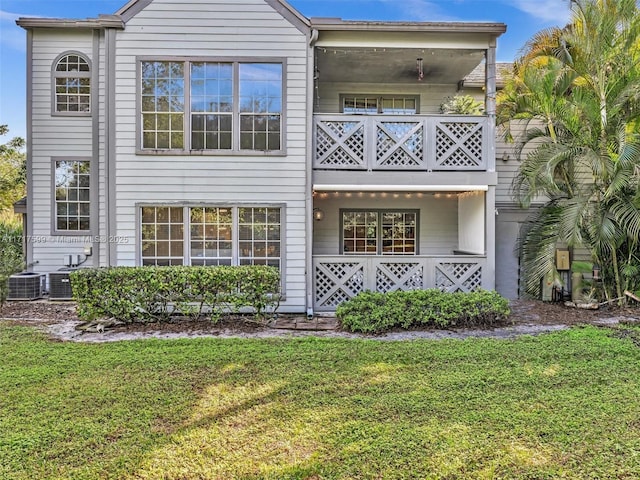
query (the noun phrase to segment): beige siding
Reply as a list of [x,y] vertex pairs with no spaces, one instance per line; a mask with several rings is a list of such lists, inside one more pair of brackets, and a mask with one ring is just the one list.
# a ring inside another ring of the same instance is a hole
[[69,236],[52,236],[53,193],[52,164],[52,157],[84,157],[88,158],[92,156],[92,117],[52,116],[52,64],[60,54],[69,51],[80,52],[91,61],[94,68],[92,32],[88,30],[74,30],[42,29],[33,31],[33,46],[32,111],[30,112],[32,135],[31,141],[32,145],[31,157],[32,161],[33,197],[28,200],[32,203],[33,213],[31,220],[33,227],[28,246],[32,251],[34,262],[33,270],[41,272],[49,272],[63,267],[63,255],[68,254],[81,254],[88,239]]
[[[273,203],[286,204],[284,248],[287,299],[281,310],[301,311],[305,305],[305,234],[306,158],[307,46],[306,37],[262,0],[219,1],[205,0],[156,0],[127,23],[125,31],[118,33],[116,41],[116,195],[117,235],[126,237],[129,242],[118,245],[116,262],[120,265],[134,265],[138,263],[136,245],[137,241],[136,208],[140,203],[180,202]],[[141,57],[186,56],[196,57],[255,58],[266,57],[286,59],[286,156],[227,157],[223,156],[160,156],[136,155],[136,60]]]
[[406,198],[406,194],[398,194],[400,198],[391,200],[394,194],[388,193],[386,198],[382,198],[380,193],[376,193],[376,197],[372,198],[370,193],[363,193],[360,199],[357,193],[351,199],[344,196],[335,199],[331,193],[327,199],[321,199],[317,194],[314,200],[314,207],[320,208],[325,214],[323,221],[314,221],[314,235],[313,254],[318,255],[339,255],[340,223],[339,210],[347,208],[398,209],[419,209],[419,220],[420,224],[419,241],[420,255],[451,255],[458,247],[458,215],[457,196],[453,194],[442,194],[438,197],[429,193],[421,194],[421,198],[415,193],[411,193],[411,198]]

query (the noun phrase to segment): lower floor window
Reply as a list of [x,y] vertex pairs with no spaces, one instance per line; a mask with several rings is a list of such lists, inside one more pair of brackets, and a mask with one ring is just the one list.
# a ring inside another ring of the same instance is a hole
[[280,268],[281,258],[281,207],[252,207],[236,206],[214,207],[183,207],[151,206],[141,208],[141,259],[143,265],[247,265],[258,264],[274,266]]
[[90,231],[90,162],[85,160],[55,160],[55,230],[67,232],[72,231]]
[[418,210],[342,210],[341,215],[342,253],[347,254],[392,255],[412,255],[417,254],[417,244]]

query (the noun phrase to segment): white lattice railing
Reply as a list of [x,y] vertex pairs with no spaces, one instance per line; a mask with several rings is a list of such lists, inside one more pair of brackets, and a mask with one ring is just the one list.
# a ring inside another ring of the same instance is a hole
[[314,118],[314,168],[334,170],[433,170],[487,170],[487,142],[492,141],[487,134],[487,118],[482,116],[424,115],[398,116],[376,115],[326,115],[316,114]]
[[384,292],[399,290],[409,290],[435,288],[450,292],[461,291],[467,292],[482,287],[488,288],[485,272],[485,257],[459,255],[451,256],[349,256],[345,255],[335,256],[322,256],[313,257],[314,285],[314,310],[319,311],[333,311],[339,304],[365,290]]

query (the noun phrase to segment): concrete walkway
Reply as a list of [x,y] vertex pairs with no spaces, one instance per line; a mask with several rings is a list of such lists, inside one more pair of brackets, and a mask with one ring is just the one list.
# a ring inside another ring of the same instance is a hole
[[[434,340],[479,338],[511,339],[525,335],[536,335],[569,329],[571,325],[559,324],[555,325],[523,324],[487,329],[424,330],[396,331],[378,335],[369,335],[345,332],[337,330],[337,321],[331,317],[319,317],[310,322],[302,319],[282,319],[271,328],[257,329],[255,331],[239,330],[224,328],[199,331],[190,329],[183,332],[155,330],[139,331],[108,330],[97,332],[84,332],[76,329],[80,322],[76,321],[65,321],[38,325],[56,340],[95,343],[154,338],[161,339],[194,338],[297,338],[310,336],[324,338],[364,339],[380,341],[400,341],[426,339]],[[617,327],[621,322],[637,320],[625,317],[610,317],[590,323],[598,326]]]

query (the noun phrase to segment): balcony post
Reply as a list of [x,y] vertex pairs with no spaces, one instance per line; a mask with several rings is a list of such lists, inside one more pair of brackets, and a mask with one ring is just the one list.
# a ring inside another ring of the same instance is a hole
[[377,134],[376,136],[377,123],[375,118],[368,115],[365,119],[365,139],[364,144],[365,166],[367,171],[371,171],[374,170],[377,164]]
[[487,171],[491,172],[495,172],[495,146],[496,124],[496,39],[493,38],[488,49],[486,50],[485,89],[486,94],[485,99],[485,106],[488,124],[487,125],[487,136],[485,143],[487,159],[486,158]]
[[496,187],[492,185],[485,194],[485,237],[486,259],[482,277],[482,286],[484,289],[491,290],[495,289],[495,259],[496,253],[495,242],[496,216],[495,201],[495,193]]

